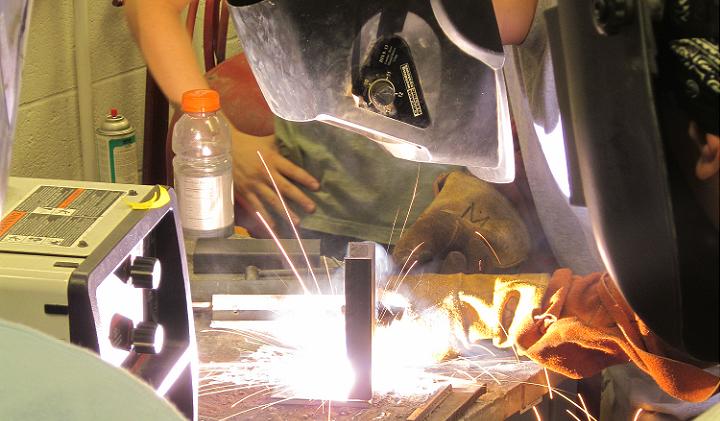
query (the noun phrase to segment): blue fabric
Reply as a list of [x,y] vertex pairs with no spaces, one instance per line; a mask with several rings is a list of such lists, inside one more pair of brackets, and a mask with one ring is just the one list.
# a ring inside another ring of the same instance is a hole
[[52,420],[56,421],[113,420],[130,420],[177,421],[185,419],[171,404],[157,396],[153,389],[121,369],[109,365],[87,350],[64,342],[27,327],[0,319],[0,420],[7,421]]

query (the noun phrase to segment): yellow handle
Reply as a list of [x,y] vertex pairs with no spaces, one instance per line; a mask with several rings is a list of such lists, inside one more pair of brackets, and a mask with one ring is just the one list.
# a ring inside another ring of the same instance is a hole
[[162,186],[158,185],[156,190],[154,192],[153,197],[146,201],[142,202],[131,202],[126,199],[126,203],[133,209],[140,210],[145,210],[159,208],[164,206],[169,203],[170,199],[169,192]]

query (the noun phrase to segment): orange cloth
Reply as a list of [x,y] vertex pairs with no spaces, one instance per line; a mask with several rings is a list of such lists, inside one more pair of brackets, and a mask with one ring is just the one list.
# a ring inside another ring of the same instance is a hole
[[533,310],[533,318],[526,320],[517,337],[517,342],[527,356],[550,369],[572,378],[579,378],[591,376],[608,366],[631,361],[653,378],[663,390],[674,397],[688,401],[699,402],[705,400],[718,391],[720,379],[692,365],[662,356],[664,352],[660,341],[630,308],[607,274],[595,273],[583,277],[573,275],[569,269],[561,269],[554,272],[540,308]]

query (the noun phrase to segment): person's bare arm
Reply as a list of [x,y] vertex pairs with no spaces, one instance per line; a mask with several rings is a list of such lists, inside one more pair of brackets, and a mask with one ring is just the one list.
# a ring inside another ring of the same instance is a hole
[[171,102],[178,105],[184,91],[207,88],[208,84],[201,71],[192,48],[191,39],[181,19],[182,10],[188,5],[188,0],[126,0],[124,6],[127,20],[152,74],[162,90]]
[[514,45],[522,43],[530,29],[535,13],[537,5],[537,0],[493,0],[493,5],[503,45]]
[[[180,104],[183,92],[194,89],[208,88],[208,83],[203,74],[194,53],[190,37],[181,19],[182,12],[189,2],[185,0],[126,0],[124,6],[127,20],[152,74],[163,92],[175,106]],[[306,212],[314,212],[315,204],[296,184],[303,185],[315,191],[320,187],[318,181],[303,169],[280,155],[273,136],[253,136],[242,132],[231,125],[233,152],[234,180],[237,194],[241,195],[254,209],[260,212],[272,224],[272,219],[267,211],[267,205],[273,208],[281,215],[285,215],[264,168],[258,158],[256,151],[261,151],[284,197],[290,201],[298,203]],[[293,219],[298,220],[297,216],[293,214]]]

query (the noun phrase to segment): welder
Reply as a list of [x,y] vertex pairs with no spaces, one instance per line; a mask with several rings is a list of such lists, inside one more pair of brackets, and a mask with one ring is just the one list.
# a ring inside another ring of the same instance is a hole
[[[495,0],[492,4],[502,44],[521,44],[506,50],[504,69],[524,166],[537,214],[557,265],[568,269],[557,271],[550,280],[529,282],[540,293],[531,319],[512,322],[515,342],[531,357],[575,378],[590,375],[611,364],[632,361],[654,377],[667,392],[687,400],[702,401],[717,391],[718,378],[674,360],[685,354],[680,337],[688,333],[701,318],[687,314],[693,292],[677,293],[677,289],[692,290],[690,275],[673,273],[668,281],[657,279],[661,288],[676,288],[666,299],[685,302],[684,312],[677,306],[667,307],[668,317],[684,318],[674,327],[659,326],[657,311],[647,307],[665,307],[666,302],[654,295],[643,301],[638,295],[649,295],[648,279],[638,279],[639,268],[666,268],[652,259],[660,254],[648,253],[643,263],[626,252],[633,245],[631,228],[646,208],[629,206],[618,214],[609,203],[645,201],[645,196],[630,196],[619,178],[603,179],[623,151],[601,155],[587,143],[586,137],[627,138],[630,146],[639,138],[661,139],[646,122],[656,116],[653,108],[640,115],[626,115],[626,123],[611,120],[618,117],[600,106],[598,122],[620,133],[588,132],[587,106],[574,93],[556,94],[579,87],[573,83],[555,79],[564,72],[573,73],[572,46],[566,50],[567,65],[556,57],[564,44],[556,42],[550,50],[551,37],[562,28],[551,11],[557,4],[552,1],[527,2]],[[662,66],[655,80],[674,96],[667,102],[678,102],[683,115],[661,110],[663,138],[675,141],[657,142],[650,151],[669,153],[671,160],[684,155],[693,156],[693,163],[672,163],[671,180],[683,179],[682,167],[694,168],[681,183],[665,188],[664,197],[676,208],[689,201],[700,203],[682,217],[662,208],[650,216],[675,220],[685,238],[685,220],[691,213],[708,222],[698,238],[701,253],[685,252],[686,245],[658,235],[659,243],[652,243],[653,236],[634,235],[644,247],[671,248],[672,272],[688,269],[687,254],[708,255],[707,250],[717,250],[717,36],[716,3],[679,1],[664,3],[665,9],[655,10],[642,2],[628,6],[623,2],[595,2],[595,30],[608,38],[634,20],[656,19],[663,30],[658,39],[657,57]],[[438,177],[435,186],[436,198],[400,240],[393,254],[401,265],[414,251],[416,260],[445,259],[445,272],[533,271],[543,265],[529,265],[535,245],[545,240],[514,211],[506,198],[494,188],[464,171]],[[153,27],[152,35],[136,22],[146,14],[130,14],[142,48],[147,52],[154,40],[163,40],[147,59],[160,84],[202,85],[206,84],[193,62],[187,40],[176,18],[185,1],[154,3],[153,22],[161,20],[176,32],[165,38]],[[717,265],[712,258],[699,265],[707,269],[700,277],[710,293],[709,326],[717,326]],[[262,40],[254,40],[248,23],[240,34],[252,64],[283,70],[264,61]],[[647,175],[647,187],[667,184],[665,174],[655,167],[640,165],[626,172],[628,185]],[[298,75],[275,72],[273,81],[258,76],[275,112],[283,106],[272,91]],[[446,278],[438,275],[435,284],[471,292],[478,282],[471,275]],[[166,80],[158,63],[164,55],[193,76],[184,80]],[[698,352],[705,361],[717,362],[717,328],[689,336],[707,338],[706,352]],[[320,187],[306,171],[294,170],[286,174],[308,192]],[[285,193],[307,210],[315,208],[306,197],[288,185]],[[632,96],[627,85],[606,86],[615,95]],[[274,43],[272,53],[287,61],[298,57],[276,51],[284,46]],[[680,200],[682,185],[690,183],[694,196]],[[364,134],[389,132],[382,125],[365,129]],[[577,152],[562,141],[574,133]],[[658,156],[640,155],[631,157],[638,162],[652,161]],[[377,98],[369,98],[367,108],[383,109]],[[498,294],[512,293],[513,285],[503,285]],[[238,9],[256,2],[231,1]],[[498,313],[506,313],[505,302],[498,300]],[[575,160],[568,175],[564,159]],[[294,93],[304,101],[301,82]],[[684,126],[684,133],[670,130],[671,126]],[[655,335],[651,329],[663,329],[663,335]],[[569,204],[587,202],[588,208]],[[567,34],[562,42],[574,43]],[[624,64],[614,74],[629,69]],[[556,26],[545,26],[554,17]],[[344,126],[338,117],[332,123]],[[553,259],[539,259],[548,265]]]

